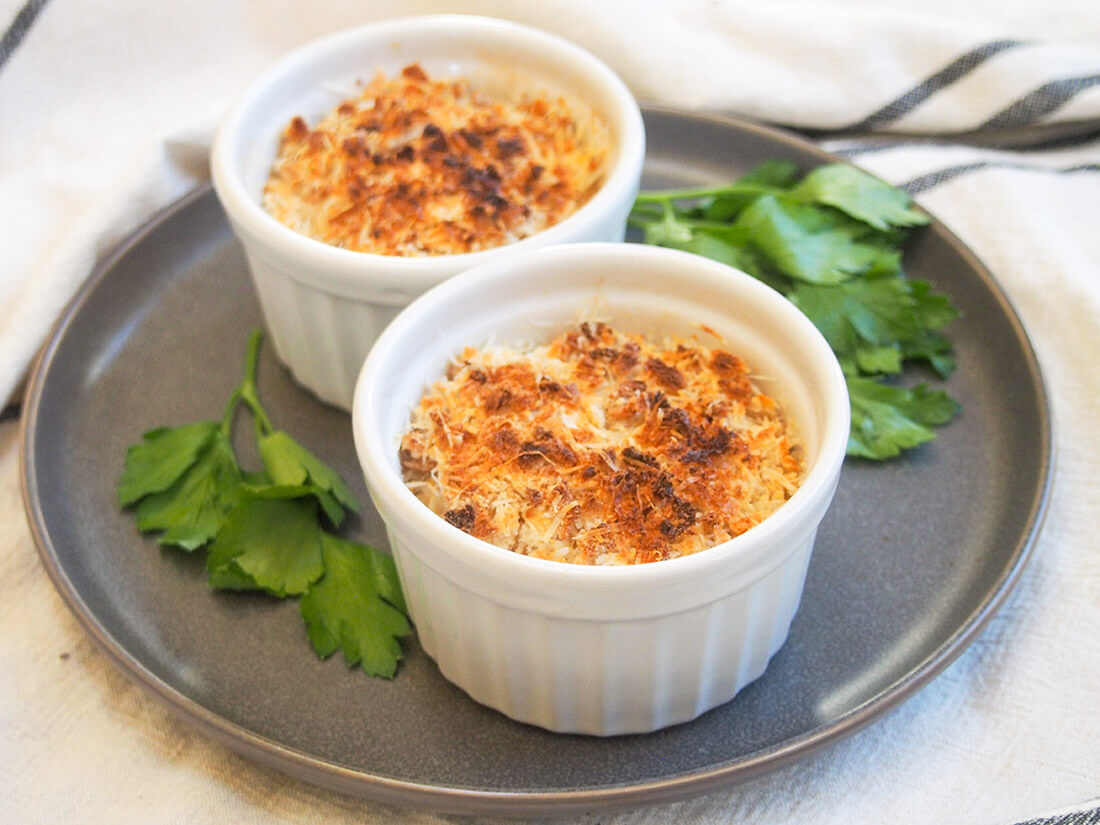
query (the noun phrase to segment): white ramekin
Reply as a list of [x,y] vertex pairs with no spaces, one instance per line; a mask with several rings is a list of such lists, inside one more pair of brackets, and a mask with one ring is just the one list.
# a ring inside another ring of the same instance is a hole
[[[277,353],[300,383],[328,402],[349,409],[356,379],[370,345],[394,315],[414,298],[457,272],[533,248],[566,242],[622,240],[627,216],[639,186],[645,148],[644,129],[639,107],[624,84],[605,64],[580,48],[553,35],[510,22],[474,16],[444,15],[391,20],[336,34],[291,53],[257,81],[226,115],[215,137],[211,162],[214,187],[234,230],[243,244],[266,324]],[[419,62],[431,77],[464,76],[480,87],[503,92],[518,90],[559,94],[604,118],[612,139],[609,175],[598,193],[578,211],[555,226],[514,244],[474,253],[424,258],[406,258],[353,252],[312,240],[282,225],[262,209],[261,196],[285,125],[298,114],[312,124],[350,94],[356,81],[368,81],[380,70],[392,75],[411,62]]]
[[[519,720],[557,731],[608,735],[652,730],[690,719],[728,700],[760,674],[783,643],[800,598],[816,530],[835,492],[848,437],[849,409],[845,381],[830,347],[809,320],[782,296],[746,274],[704,258],[671,250],[632,244],[576,244],[543,249],[463,273],[415,300],[380,336],[366,362],[356,388],[352,417],[356,448],[373,502],[384,521],[419,640],[446,677],[477,700]],[[807,473],[801,488],[770,519],[731,541],[688,557],[629,567],[590,567],[530,558],[483,542],[448,524],[419,501],[403,484],[397,451],[413,406],[467,344],[543,342],[594,311],[623,331],[707,336],[700,324],[720,334],[729,350],[745,359],[767,391],[777,397],[805,445]]]

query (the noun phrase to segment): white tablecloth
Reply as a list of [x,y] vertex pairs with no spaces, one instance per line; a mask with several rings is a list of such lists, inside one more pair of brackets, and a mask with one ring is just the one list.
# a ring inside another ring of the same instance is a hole
[[[1044,527],[1022,580],[988,628],[961,658],[899,709],[845,740],[763,779],[671,805],[577,818],[606,824],[663,822],[1000,823],[1039,815],[1100,795],[1100,549],[1096,545],[1100,484],[1092,462],[1100,450],[1100,221],[1100,130],[1052,144],[1036,128],[1100,118],[1100,6],[1078,0],[751,2],[405,2],[193,0],[156,4],[133,0],[0,0],[0,399],[11,399],[0,426],[0,777],[0,820],[13,823],[100,822],[443,822],[445,817],[338,797],[246,761],[188,727],[146,694],[98,652],[59,598],[40,563],[24,515],[19,480],[19,387],[27,366],[56,316],[99,257],[154,211],[198,184],[207,173],[202,140],[230,99],[285,50],[328,32],[380,18],[431,11],[481,12],[533,24],[571,38],[606,59],[642,100],[733,113],[794,128],[934,136],[935,142],[900,139],[883,146],[860,137],[821,137],[869,170],[910,190],[984,259],[1015,303],[1034,342],[1047,380],[1056,426],[1057,477]],[[977,129],[986,140],[1005,134],[1037,141],[1025,148],[977,149],[957,136]]]

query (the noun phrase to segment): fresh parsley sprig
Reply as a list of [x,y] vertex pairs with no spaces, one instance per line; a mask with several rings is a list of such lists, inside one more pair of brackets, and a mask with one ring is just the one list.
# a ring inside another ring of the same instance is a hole
[[[322,519],[334,529],[342,524],[347,510],[357,511],[356,501],[338,474],[271,421],[259,398],[256,377],[262,333],[257,330],[250,337],[243,379],[231,396],[221,419],[153,429],[128,450],[117,493],[121,507],[132,508],[140,531],[159,533],[158,543],[192,551],[205,547],[208,582],[217,589],[261,591],[279,598],[301,596],[299,606],[311,644],[322,659],[341,649],[349,665],[357,665],[370,675],[392,678],[402,655],[399,639],[411,632],[393,558],[372,548],[340,538],[322,527]],[[250,413],[263,470],[250,472],[240,466],[233,445],[233,422],[242,407]]]
[[959,314],[947,296],[935,292],[927,282],[908,278],[903,270],[901,246],[909,229],[929,222],[925,214],[914,208],[907,194],[845,163],[824,164],[801,176],[796,164],[770,160],[731,184],[639,193],[631,214],[631,224],[642,229],[647,243],[686,250],[726,263],[751,274],[784,294],[810,318],[832,346],[846,376],[853,418],[847,453],[871,459],[887,459],[935,438],[934,428],[950,422],[960,407],[947,393],[921,384],[909,390],[891,381],[913,363],[922,362],[946,379],[955,368],[952,344],[942,331]]

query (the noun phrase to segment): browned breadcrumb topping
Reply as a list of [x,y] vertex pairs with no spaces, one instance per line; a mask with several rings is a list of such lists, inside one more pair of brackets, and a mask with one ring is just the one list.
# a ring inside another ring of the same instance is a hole
[[788,425],[776,401],[756,388],[744,361],[727,351],[676,339],[658,346],[600,323],[582,323],[546,345],[521,351],[505,348],[467,349],[414,410],[399,452],[407,485],[430,507],[456,527],[499,546],[536,557],[583,564],[643,564],[691,554],[733,538],[769,517],[798,487],[802,478],[801,448],[791,444]]
[[314,239],[350,250],[398,256],[429,256],[471,252],[507,244],[544,230],[573,213],[593,195],[603,181],[608,153],[607,130],[596,117],[580,118],[561,97],[531,96],[512,102],[490,99],[463,80],[431,80],[416,63],[391,79],[380,73],[357,97],[346,100],[312,128],[296,116],[284,130],[278,155],[264,191],[264,208],[285,225]]

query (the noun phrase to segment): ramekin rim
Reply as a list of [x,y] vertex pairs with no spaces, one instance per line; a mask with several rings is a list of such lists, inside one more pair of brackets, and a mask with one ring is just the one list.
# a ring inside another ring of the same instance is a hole
[[[214,186],[223,207],[235,222],[292,261],[323,265],[324,275],[313,272],[310,280],[324,280],[337,288],[352,285],[367,272],[376,270],[395,273],[390,289],[415,295],[457,271],[484,265],[518,252],[567,241],[584,225],[601,221],[601,217],[619,208],[637,187],[645,155],[645,128],[639,104],[621,78],[603,60],[568,39],[542,29],[494,17],[469,14],[431,14],[391,18],[332,33],[291,50],[261,73],[232,104],[215,132],[211,153],[211,170]],[[471,32],[496,32],[526,40],[561,56],[561,62],[580,62],[586,75],[615,101],[615,110],[607,115],[613,123],[621,124],[615,160],[599,190],[575,212],[558,223],[531,236],[509,244],[473,252],[423,257],[391,256],[343,249],[302,235],[277,221],[249,194],[238,164],[232,160],[246,116],[257,97],[287,74],[343,44],[365,38],[380,39],[401,32],[444,30],[451,34],[456,26]]]
[[817,458],[799,488],[784,505],[758,525],[735,538],[687,556],[638,565],[608,566],[585,565],[534,558],[507,550],[467,534],[431,511],[410,491],[386,459],[382,433],[368,431],[365,420],[381,369],[378,364],[400,348],[395,345],[420,313],[449,300],[457,292],[474,288],[479,281],[506,276],[523,261],[496,262],[468,270],[438,285],[416,299],[392,321],[376,341],[361,370],[353,396],[352,425],[356,451],[371,494],[415,521],[418,530],[430,536],[452,556],[470,564],[492,564],[533,578],[546,577],[555,581],[589,581],[593,584],[617,583],[626,586],[641,586],[656,580],[668,583],[698,576],[708,568],[728,567],[733,556],[755,557],[779,538],[798,529],[806,512],[827,509],[846,451],[850,422],[849,400],[842,371],[830,346],[810,320],[776,290],[742,271],[692,253],[641,244],[588,242],[553,246],[530,252],[526,256],[629,255],[667,256],[668,260],[711,272],[737,273],[740,289],[753,290],[787,314],[830,373],[824,377],[826,415]]

